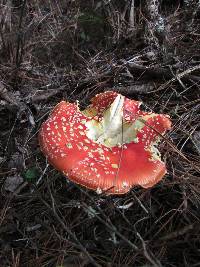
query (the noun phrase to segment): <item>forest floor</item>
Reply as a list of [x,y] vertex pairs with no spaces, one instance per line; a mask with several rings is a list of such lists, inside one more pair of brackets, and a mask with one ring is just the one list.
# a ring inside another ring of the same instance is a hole
[[[50,1],[46,0],[20,1],[2,0],[0,6],[0,185],[0,267],[50,266],[83,267],[98,266],[113,267],[182,266],[193,267],[200,266],[200,101],[200,8],[199,1],[191,0],[186,1],[116,0],[105,1],[89,0],[82,1],[64,0]],[[79,100],[81,106],[85,107],[93,95],[107,90],[113,90],[121,93],[129,98],[142,101],[144,109],[170,115],[173,124],[172,128],[161,142],[160,149],[163,159],[166,163],[168,172],[162,181],[150,189],[135,187],[127,194],[120,196],[112,196],[100,195],[74,184],[48,164],[40,150],[38,142],[38,132],[41,125],[55,105],[63,99],[71,101]]]

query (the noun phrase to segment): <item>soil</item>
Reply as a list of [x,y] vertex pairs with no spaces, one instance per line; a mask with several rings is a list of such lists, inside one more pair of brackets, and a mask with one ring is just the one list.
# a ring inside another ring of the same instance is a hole
[[[182,266],[193,267],[200,266],[199,240],[200,230],[200,69],[200,8],[199,1],[191,0],[163,1],[143,0],[111,1],[89,0],[60,0],[54,1],[2,0],[0,6],[0,184],[0,267],[63,266],[70,267],[74,266],[137,267],[154,266],[173,267]],[[88,190],[73,183],[47,163],[38,145],[38,132],[42,123],[56,104],[64,98],[71,102],[79,100],[80,106],[85,108],[91,97],[106,90],[118,91],[129,98],[142,101],[144,110],[170,115],[173,125],[172,130],[162,138],[159,148],[168,171],[163,180],[150,189],[135,187],[127,194],[120,196],[109,196]]]

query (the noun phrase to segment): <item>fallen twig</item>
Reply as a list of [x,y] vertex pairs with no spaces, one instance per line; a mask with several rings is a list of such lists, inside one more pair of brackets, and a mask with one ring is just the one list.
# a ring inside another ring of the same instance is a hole
[[196,82],[200,82],[200,77],[195,75],[190,75],[190,73],[196,70],[200,69],[200,65],[195,66],[188,69],[176,75],[176,77],[174,77],[173,73],[169,70],[161,67],[157,68],[150,67],[141,65],[136,63],[128,62],[127,65],[133,70],[143,72],[147,75],[148,75],[155,78],[159,78],[164,79],[162,78],[168,79],[172,79],[166,83],[162,89],[166,88],[167,85],[172,82],[178,79],[191,80],[195,81]]

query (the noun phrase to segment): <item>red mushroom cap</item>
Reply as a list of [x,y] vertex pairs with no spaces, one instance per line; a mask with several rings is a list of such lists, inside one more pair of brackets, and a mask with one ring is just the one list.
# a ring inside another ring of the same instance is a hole
[[92,104],[85,110],[81,112],[77,104],[62,101],[56,106],[46,122],[44,122],[40,130],[39,138],[41,149],[51,164],[53,165],[71,180],[88,188],[109,194],[123,194],[127,192],[135,185],[140,185],[145,188],[150,187],[160,181],[166,172],[165,164],[161,160],[156,145],[160,137],[167,130],[171,128],[170,118],[166,115],[143,112],[139,108],[140,102],[129,99],[115,92],[106,92],[96,96],[91,100]]

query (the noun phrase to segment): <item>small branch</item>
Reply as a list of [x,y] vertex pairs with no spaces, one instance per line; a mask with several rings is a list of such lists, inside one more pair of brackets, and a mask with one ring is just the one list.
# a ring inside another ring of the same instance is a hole
[[38,102],[46,100],[44,101],[46,101],[50,98],[65,90],[66,90],[66,86],[65,85],[57,89],[53,89],[41,90],[37,90],[33,96],[31,97],[31,101],[34,103],[38,103]]
[[[21,64],[23,52],[24,44],[24,34],[22,32],[22,24],[25,8],[26,4],[26,0],[21,0],[21,9],[19,22],[18,31],[17,41],[16,56],[16,67],[19,68]],[[20,53],[21,51],[21,55]]]
[[143,72],[148,75],[155,78],[159,78],[172,79],[167,83],[170,83],[178,79],[192,80],[196,82],[200,82],[200,77],[195,75],[190,75],[190,73],[196,70],[200,69],[200,65],[195,66],[188,69],[176,75],[176,78],[171,71],[161,67],[159,68],[153,68],[140,65],[136,63],[128,62],[127,64],[130,68],[131,69],[135,71]]
[[129,23],[131,28],[134,29],[135,25],[134,19],[135,21],[134,14],[135,0],[131,0],[130,13],[129,19]]
[[146,244],[141,235],[137,232],[137,235],[138,237],[141,241],[143,249],[143,253],[147,260],[155,267],[161,267],[161,266],[160,262],[156,259],[153,259],[153,258],[149,253],[147,250],[147,248]]
[[151,92],[152,90],[153,92],[154,87],[153,83],[141,83],[141,84],[136,82],[136,83],[129,86],[126,86],[114,87],[114,91],[118,92],[122,94],[128,95],[137,94],[147,94]]

